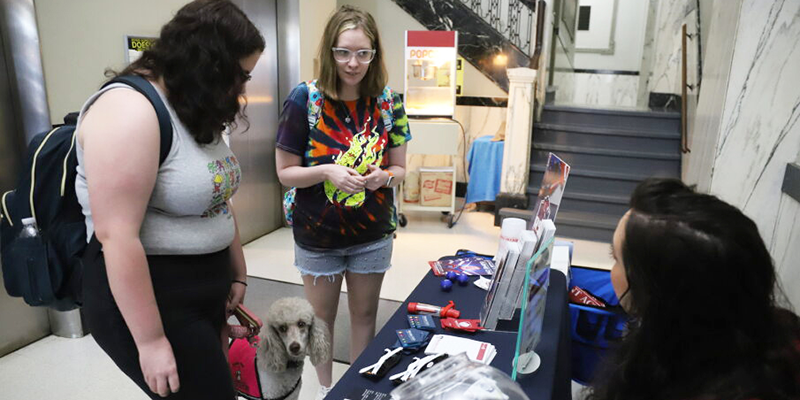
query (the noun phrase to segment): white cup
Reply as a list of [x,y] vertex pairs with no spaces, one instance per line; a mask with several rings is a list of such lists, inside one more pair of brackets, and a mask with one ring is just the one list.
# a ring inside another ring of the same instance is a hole
[[505,218],[502,223],[498,251],[495,258],[496,259],[506,251],[508,243],[514,243],[519,242],[523,231],[525,231],[527,224],[525,220],[518,218]]

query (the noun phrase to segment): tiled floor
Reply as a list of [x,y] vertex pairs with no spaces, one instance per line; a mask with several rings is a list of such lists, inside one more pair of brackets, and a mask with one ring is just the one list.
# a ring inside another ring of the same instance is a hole
[[[459,221],[452,229],[448,229],[446,223],[439,220],[438,213],[408,213],[408,226],[398,229],[393,252],[393,268],[388,271],[380,296],[385,299],[403,301],[429,269],[428,261],[435,260],[443,255],[455,253],[459,249],[469,249],[479,253],[492,254],[497,250],[500,228],[493,226],[493,215],[485,212],[465,212]],[[294,283],[302,284],[299,272],[293,267],[294,257],[293,241],[291,229],[285,228],[271,233],[245,246],[245,256],[248,262],[248,273],[253,276]],[[588,241],[573,240],[574,246],[573,265],[610,269],[613,263],[610,258],[608,244]]]
[[[144,400],[143,394],[123,376],[90,337],[79,339],[66,339],[50,336],[0,359],[0,397],[4,400],[17,400],[57,398],[61,400]],[[445,254],[450,254],[463,247],[482,253],[492,253],[496,250],[499,228],[493,226],[493,216],[487,213],[471,212],[465,213],[457,225],[450,229],[438,219],[438,213],[408,213],[409,225],[399,230],[394,246],[393,267],[387,274],[381,297],[402,302],[428,270],[427,262]],[[300,277],[293,265],[293,242],[290,229],[281,229],[251,243],[244,248],[251,276],[293,283],[300,283]],[[573,264],[603,268],[611,268],[607,244],[575,240]],[[310,367],[305,369],[300,400],[313,399],[318,387],[314,370]],[[335,379],[341,376],[349,366],[337,363],[334,368]]]

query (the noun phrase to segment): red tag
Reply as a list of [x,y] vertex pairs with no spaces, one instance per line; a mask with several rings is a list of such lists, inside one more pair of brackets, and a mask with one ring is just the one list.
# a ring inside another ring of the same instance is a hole
[[440,319],[442,328],[446,329],[461,330],[469,332],[473,332],[484,329],[484,328],[480,326],[480,320],[474,319],[465,319],[445,318]]
[[599,299],[587,291],[579,287],[575,286],[570,290],[569,297],[571,302],[576,304],[593,306],[595,307],[606,308],[606,303]]

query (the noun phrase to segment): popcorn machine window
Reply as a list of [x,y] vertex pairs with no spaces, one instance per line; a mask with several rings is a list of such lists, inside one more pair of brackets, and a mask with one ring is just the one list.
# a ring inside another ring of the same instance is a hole
[[406,31],[405,64],[405,108],[408,116],[433,116],[452,117],[455,109],[456,81],[457,31]]

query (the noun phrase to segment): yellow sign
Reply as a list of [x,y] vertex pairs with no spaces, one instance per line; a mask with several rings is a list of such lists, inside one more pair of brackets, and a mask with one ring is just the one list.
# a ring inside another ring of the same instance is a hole
[[151,47],[155,43],[156,38],[146,37],[126,36],[126,60],[128,64],[132,63],[140,57],[142,53]]
[[142,52],[146,50],[151,47],[155,40],[155,38],[136,37],[132,37],[128,36],[128,50],[133,50]]

